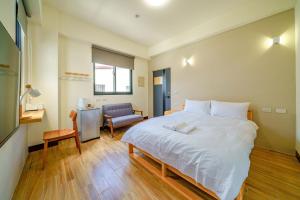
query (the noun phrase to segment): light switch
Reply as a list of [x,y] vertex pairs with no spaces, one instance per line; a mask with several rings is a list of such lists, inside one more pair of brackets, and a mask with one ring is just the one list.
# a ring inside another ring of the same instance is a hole
[[264,107],[263,106],[262,111],[266,113],[271,113],[272,112],[272,108],[270,107]]
[[287,111],[286,108],[276,108],[276,113],[284,114],[288,112]]

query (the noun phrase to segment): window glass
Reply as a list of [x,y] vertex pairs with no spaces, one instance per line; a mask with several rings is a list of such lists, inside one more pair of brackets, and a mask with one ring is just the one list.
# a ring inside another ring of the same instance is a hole
[[95,63],[95,92],[114,92],[114,67],[112,66]]
[[97,95],[102,95],[109,94],[107,95],[122,94],[132,94],[132,73],[131,69],[124,68],[107,65],[96,63],[94,65],[94,83],[95,85],[94,90],[94,94]]
[[130,69],[116,67],[116,92],[130,92],[131,88],[130,77]]

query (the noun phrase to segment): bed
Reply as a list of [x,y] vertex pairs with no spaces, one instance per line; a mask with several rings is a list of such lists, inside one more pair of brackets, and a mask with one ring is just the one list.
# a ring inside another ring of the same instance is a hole
[[[252,112],[248,112],[248,120],[231,119],[207,115],[201,115],[183,111],[169,112],[165,116],[150,119],[135,126],[130,128],[123,136],[122,141],[128,143],[130,156],[183,195],[188,199],[202,199],[199,195],[180,184],[168,176],[169,171],[178,175],[198,188],[216,199],[226,200],[243,199],[244,183],[248,175],[250,164],[249,156],[254,145],[254,141],[258,127],[252,120]],[[197,128],[188,134],[184,134],[174,131],[166,129],[162,126],[177,120],[183,120],[188,123],[193,125]],[[134,151],[134,147],[145,156],[154,160],[161,165],[160,169],[155,168],[142,156]]]

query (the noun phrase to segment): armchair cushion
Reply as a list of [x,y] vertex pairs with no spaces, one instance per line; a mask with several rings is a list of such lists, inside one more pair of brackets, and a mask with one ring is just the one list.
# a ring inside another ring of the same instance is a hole
[[144,118],[140,115],[133,114],[129,115],[123,116],[112,118],[112,121],[113,127],[120,127],[125,126],[132,123],[140,121],[144,120],[142,119]]

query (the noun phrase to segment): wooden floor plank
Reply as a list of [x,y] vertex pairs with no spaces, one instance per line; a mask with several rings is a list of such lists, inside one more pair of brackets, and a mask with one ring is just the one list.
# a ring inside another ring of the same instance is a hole
[[[161,180],[153,175],[134,160],[130,159],[128,152],[127,145],[119,141],[125,129],[121,129],[116,135],[116,137],[112,139],[107,132],[101,132],[101,139],[93,140],[82,144],[82,155],[78,154],[75,144],[73,140],[68,140],[60,142],[58,146],[49,148],[48,158],[48,162],[44,170],[42,170],[42,151],[31,152],[28,157],[18,184],[13,197],[14,200],[41,199],[73,200],[82,199],[93,199],[116,200],[120,199],[167,200],[175,200],[186,199],[182,195],[167,185]],[[245,200],[265,200],[280,199],[287,200],[300,199],[300,165],[295,157],[273,152],[259,148],[255,148],[251,155],[251,166],[244,196]],[[202,198],[207,200],[207,196],[203,195]]]

